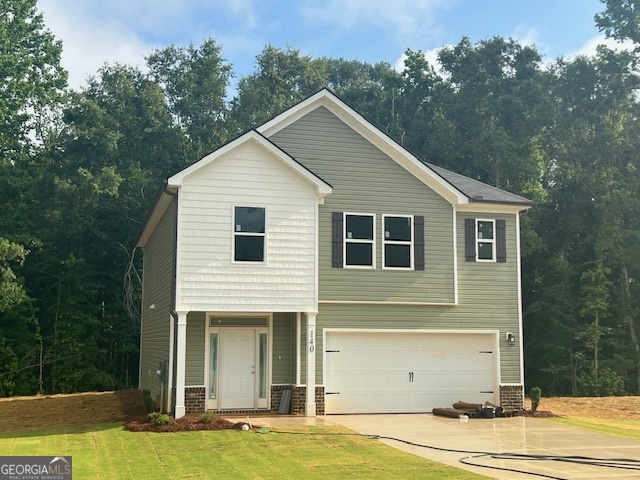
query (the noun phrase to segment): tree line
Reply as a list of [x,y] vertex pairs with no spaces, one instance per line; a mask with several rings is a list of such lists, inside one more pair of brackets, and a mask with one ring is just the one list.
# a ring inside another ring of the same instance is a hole
[[239,79],[235,91],[229,90],[233,69],[216,40],[210,37],[200,45],[170,46],[149,53],[144,69],[122,64],[104,64],[80,90],[69,89],[60,58],[63,46],[47,29],[34,0],[6,0],[0,8],[0,209],[0,396],[113,389],[137,386],[139,333],[140,257],[132,248],[160,181],[326,86],[420,159],[535,200],[536,205],[522,220],[525,376],[528,387],[540,386],[546,394],[597,395],[640,393],[640,108],[639,98],[640,0],[603,0],[604,10],[595,17],[596,25],[610,37],[633,42],[635,51],[615,51],[600,45],[595,55],[545,61],[535,47],[497,36],[473,43],[468,37],[439,51],[437,64],[429,64],[422,51],[407,51],[403,70],[397,71],[389,64],[310,56],[294,48],[265,47],[256,58],[254,72]]

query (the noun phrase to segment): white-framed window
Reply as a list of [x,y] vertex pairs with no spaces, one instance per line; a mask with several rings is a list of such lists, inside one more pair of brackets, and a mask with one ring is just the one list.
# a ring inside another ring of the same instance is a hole
[[233,262],[244,262],[263,263],[265,260],[266,228],[266,209],[262,207],[235,206],[233,217]]
[[344,251],[343,263],[345,268],[375,268],[375,214],[344,213]]
[[495,220],[480,219],[476,219],[476,261],[481,262],[495,262],[496,257],[495,226]]
[[414,223],[413,216],[409,215],[382,215],[382,247],[383,269],[414,269],[413,255],[414,247]]

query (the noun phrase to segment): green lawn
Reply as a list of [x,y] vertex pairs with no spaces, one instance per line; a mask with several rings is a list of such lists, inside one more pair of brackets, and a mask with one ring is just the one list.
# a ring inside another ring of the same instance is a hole
[[635,439],[640,439],[640,421],[634,420],[623,421],[615,420],[605,420],[594,418],[588,418],[568,417],[566,418],[550,418],[549,421],[566,425],[578,427],[602,433]]
[[313,435],[265,434],[237,431],[211,431],[168,433],[134,433],[126,431],[117,423],[41,431],[5,433],[0,434],[0,451],[4,455],[48,455],[73,456],[73,473],[75,479],[182,479],[186,478],[245,479],[344,479],[355,478],[378,479],[481,479],[485,477],[410,455],[366,437],[330,435],[321,435],[328,433],[344,433],[348,430],[311,427],[294,431],[315,433]]

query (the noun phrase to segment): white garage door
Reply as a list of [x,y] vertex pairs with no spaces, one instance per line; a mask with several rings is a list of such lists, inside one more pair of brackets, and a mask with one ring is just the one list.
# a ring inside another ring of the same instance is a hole
[[478,403],[499,401],[498,388],[496,335],[492,334],[458,333],[386,332],[347,332],[334,331],[326,333],[325,356],[325,413],[392,413],[429,412],[436,407],[451,407],[453,402],[462,401]]

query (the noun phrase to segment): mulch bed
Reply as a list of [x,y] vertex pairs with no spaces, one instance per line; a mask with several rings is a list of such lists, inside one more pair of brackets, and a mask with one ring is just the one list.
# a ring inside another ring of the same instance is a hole
[[523,410],[518,413],[518,416],[520,416],[538,418],[548,418],[559,417],[559,415],[557,415],[549,411],[543,411],[537,410],[539,411],[527,410]]
[[[233,422],[220,418],[216,418],[211,422],[201,422],[199,416],[187,415],[167,425],[158,425],[150,422],[146,419],[133,420],[125,424],[124,428],[129,431],[136,432],[176,432],[180,431],[219,430],[241,430],[244,425],[248,425],[248,422]],[[259,426],[252,425],[253,429],[259,429]]]

